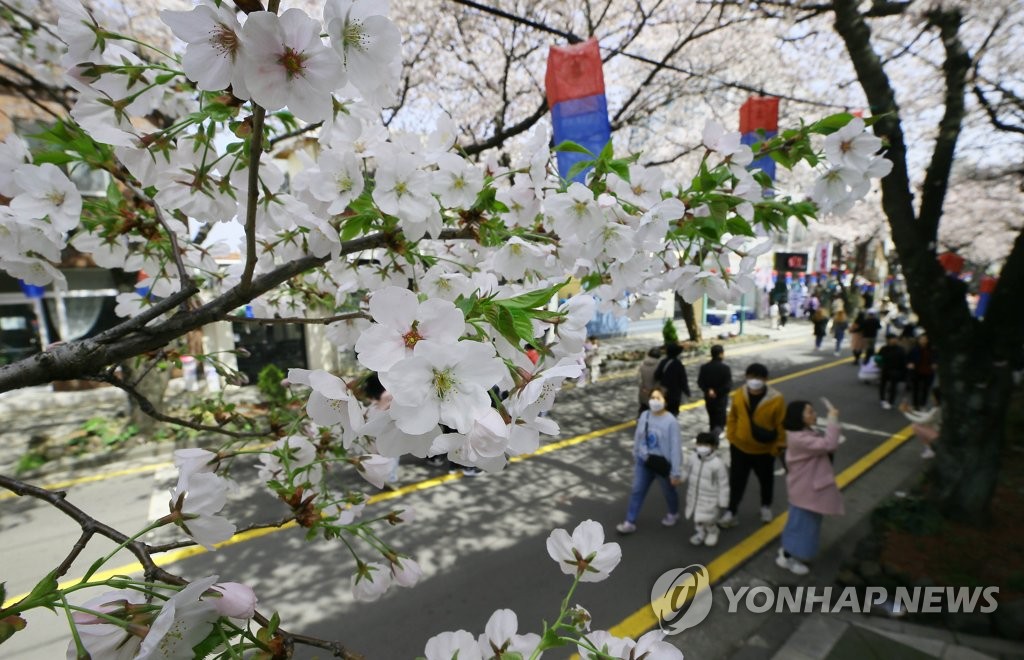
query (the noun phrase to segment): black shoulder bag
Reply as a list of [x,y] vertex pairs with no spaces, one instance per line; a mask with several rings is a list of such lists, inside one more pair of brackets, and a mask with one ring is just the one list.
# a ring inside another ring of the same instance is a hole
[[776,429],[763,427],[755,423],[753,412],[750,407],[748,402],[746,406],[750,422],[751,432],[754,439],[758,442],[764,444],[772,444],[778,439],[778,433]]
[[656,454],[651,454],[650,450],[653,446],[657,446],[657,438],[649,432],[649,418],[650,412],[647,412],[647,418],[645,418],[645,424],[644,433],[646,446],[648,450],[648,454],[643,465],[659,476],[667,478],[671,471],[671,464],[666,457]]

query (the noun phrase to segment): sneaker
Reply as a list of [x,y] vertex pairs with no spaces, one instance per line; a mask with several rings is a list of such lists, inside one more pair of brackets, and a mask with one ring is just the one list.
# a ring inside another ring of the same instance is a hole
[[480,476],[483,472],[481,468],[470,466],[462,469],[462,472],[465,477],[469,477],[471,478]]
[[738,519],[731,511],[727,510],[719,519],[717,524],[721,528],[731,528],[738,525]]
[[690,543],[695,546],[699,546],[705,543],[705,536],[702,531],[698,531],[689,539]]
[[935,457],[935,452],[930,446],[926,446],[922,452],[921,457],[923,459],[931,459]]
[[760,518],[763,523],[768,523],[772,521],[774,516],[770,507],[762,506],[760,510]]
[[713,547],[717,544],[719,537],[719,529],[716,527],[714,527],[707,531],[706,539],[705,537],[704,541],[704,545],[709,547]]
[[808,574],[809,570],[808,566],[793,557],[787,557],[783,549],[780,548],[777,556],[776,563],[779,567],[789,571],[795,575],[802,576]]
[[661,521],[661,524],[666,527],[672,527],[678,522],[679,518],[679,513],[667,513]]
[[834,351],[833,354],[836,358],[837,357],[841,355],[840,351]]
[[616,526],[616,531],[620,534],[631,534],[635,532],[637,528],[635,524],[628,521],[624,521]]
[[881,405],[882,409],[889,410],[892,408],[892,404],[887,401],[882,400],[884,401],[881,401]]

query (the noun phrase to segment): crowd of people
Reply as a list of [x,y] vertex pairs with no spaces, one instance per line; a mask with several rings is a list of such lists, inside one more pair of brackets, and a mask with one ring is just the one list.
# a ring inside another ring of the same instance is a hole
[[[690,542],[696,545],[716,546],[723,531],[739,524],[739,508],[752,472],[758,483],[761,523],[771,522],[777,462],[785,472],[788,498],[788,515],[776,561],[779,566],[798,575],[806,574],[817,550],[823,516],[843,514],[843,501],[835,480],[833,456],[842,441],[838,410],[824,397],[820,408],[805,400],[786,402],[782,394],[768,384],[768,367],[756,362],[746,366],[742,386],[733,390],[733,377],[722,345],[713,345],[709,360],[698,369],[697,386],[703,395],[708,421],[707,430],[696,434],[693,450],[682,451],[677,411],[690,390],[677,346],[651,348],[639,369],[639,415],[633,443],[634,476],[625,519],[616,528],[620,534],[636,533],[639,513],[650,487],[658,482],[666,501],[667,511],[660,524],[673,527],[682,515],[694,525]],[[938,438],[941,413],[938,405],[928,407],[930,396],[940,397],[935,385],[937,356],[926,338],[907,318],[882,318],[876,309],[865,310],[850,321],[841,303],[829,308],[818,304],[809,314],[816,350],[820,350],[830,332],[835,342],[834,354],[841,354],[844,339],[850,335],[854,363],[860,372],[866,364],[876,369],[882,409],[894,408],[901,386],[905,385],[905,398],[899,408],[913,424],[914,432],[924,445],[923,458],[934,457],[933,442]],[[681,507],[677,489],[685,484],[686,499]],[[728,444],[727,452],[718,450],[722,435]],[[824,414],[825,423],[819,426],[819,412]],[[880,336],[885,344],[875,348]]]

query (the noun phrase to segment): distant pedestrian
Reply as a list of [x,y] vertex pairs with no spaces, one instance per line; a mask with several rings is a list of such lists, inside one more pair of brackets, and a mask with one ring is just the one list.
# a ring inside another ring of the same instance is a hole
[[881,329],[881,323],[878,317],[878,311],[874,309],[867,309],[864,320],[859,324],[859,328],[863,341],[864,363],[870,361],[874,354],[878,334]]
[[836,312],[832,322],[832,333],[835,340],[835,346],[834,355],[839,356],[841,352],[841,347],[849,322],[845,312],[841,309]]
[[813,324],[813,332],[815,339],[815,345],[814,350],[819,351],[826,335],[829,321],[828,314],[823,307],[819,307],[811,313],[811,320]]
[[666,402],[666,410],[674,416],[678,415],[680,405],[684,396],[690,397],[691,393],[688,383],[688,379],[685,367],[679,358],[682,352],[682,348],[677,342],[665,346],[666,356],[659,363],[655,371],[655,381],[663,390]]
[[933,445],[940,435],[942,418],[940,391],[935,389],[936,405],[928,411],[916,411],[911,409],[910,404],[904,403],[900,406],[900,410],[912,423],[912,430],[924,446],[921,455],[922,459],[930,459],[935,457]]
[[662,347],[653,347],[648,352],[641,363],[639,370],[638,395],[639,403],[638,417],[643,412],[648,409],[648,401],[652,392],[657,385],[654,375],[661,358],[663,350]]
[[879,388],[880,404],[883,409],[891,409],[895,403],[898,388],[900,383],[906,380],[907,370],[907,354],[899,343],[899,338],[894,335],[889,335],[886,340],[886,345],[881,348],[877,355],[880,372]]
[[730,367],[724,362],[724,348],[717,344],[712,346],[710,350],[711,360],[700,367],[697,380],[697,386],[702,390],[709,421],[709,431],[716,436],[720,435],[725,429],[729,395],[732,388],[732,376]]
[[737,514],[751,470],[756,475],[760,486],[761,520],[766,523],[771,521],[774,481],[774,459],[785,449],[786,435],[782,424],[785,413],[785,403],[781,392],[767,385],[768,370],[763,364],[753,363],[746,369],[744,386],[732,394],[727,418],[726,435],[730,444],[730,504],[719,523],[723,528],[738,525]]
[[727,508],[729,501],[729,481],[727,469],[716,451],[719,443],[718,435],[709,433],[699,433],[696,438],[696,447],[693,455],[688,455],[684,461],[682,481],[688,483],[685,513],[687,519],[692,518],[695,524],[695,533],[690,539],[690,544],[697,545],[715,546],[719,538],[719,529],[717,522],[723,510]]
[[790,306],[788,302],[784,301],[779,303],[779,320],[780,328],[785,327],[788,318],[790,313]]
[[596,383],[600,376],[600,367],[601,361],[599,340],[595,337],[591,337],[588,341],[589,346],[585,344],[585,365],[590,383]]
[[806,563],[818,554],[821,523],[824,515],[844,515],[844,505],[835,477],[831,456],[839,446],[840,431],[838,411],[825,400],[828,408],[828,421],[824,435],[813,428],[817,421],[817,415],[812,405],[805,401],[795,401],[787,405],[784,425],[787,435],[786,464],[789,507],[786,525],[782,533],[781,544],[776,561],[777,565],[797,575],[805,575],[810,571]]
[[911,397],[911,403],[915,410],[920,410],[926,406],[935,377],[936,365],[936,354],[930,343],[927,334],[922,333],[917,338],[907,357],[910,381]]
[[679,425],[674,415],[667,413],[664,391],[655,387],[648,402],[649,409],[639,416],[634,437],[633,455],[634,459],[634,475],[626,519],[615,527],[620,534],[629,534],[636,531],[636,521],[647,493],[654,480],[659,482],[666,500],[668,511],[661,521],[664,526],[675,526],[679,517],[679,505],[676,487],[680,481],[682,463]]

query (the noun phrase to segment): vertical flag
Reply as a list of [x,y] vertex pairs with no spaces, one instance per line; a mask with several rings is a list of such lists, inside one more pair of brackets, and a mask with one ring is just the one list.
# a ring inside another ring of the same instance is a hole
[[[556,144],[566,141],[572,141],[586,148],[597,156],[610,140],[610,129],[600,53],[596,39],[592,37],[584,43],[566,46],[551,46],[545,80],[548,105],[551,110],[554,138]],[[565,178],[574,164],[583,160],[592,160],[585,154],[570,152],[557,152],[559,175]],[[584,182],[588,169],[573,177],[574,181]]]
[[[740,123],[741,143],[751,145],[764,139],[758,133],[759,128],[763,130],[766,138],[774,137],[777,133],[778,123],[778,110],[779,98],[752,96],[740,107]],[[759,168],[764,172],[774,181],[776,173],[775,162],[768,156],[752,161],[749,169]]]
[[993,292],[995,291],[998,281],[996,278],[986,275],[982,277],[979,286],[979,295],[975,309],[975,318],[984,318]]

